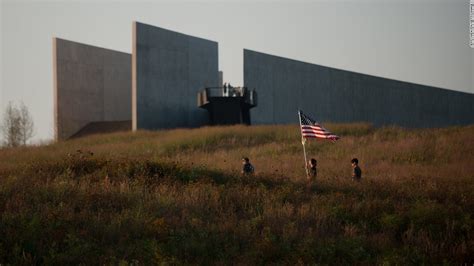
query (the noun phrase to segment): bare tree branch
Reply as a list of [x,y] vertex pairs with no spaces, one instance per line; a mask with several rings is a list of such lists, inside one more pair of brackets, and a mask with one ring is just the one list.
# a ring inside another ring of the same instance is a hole
[[16,147],[22,145],[26,145],[28,140],[34,135],[34,123],[32,117],[27,108],[22,102],[19,109],[12,103],[10,101],[5,110],[3,122],[1,128],[4,138],[4,144],[9,147]]

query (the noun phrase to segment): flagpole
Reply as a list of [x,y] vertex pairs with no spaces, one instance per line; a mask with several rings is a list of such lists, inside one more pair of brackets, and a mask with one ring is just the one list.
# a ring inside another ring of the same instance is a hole
[[305,167],[307,178],[309,177],[307,165],[307,158],[305,148],[305,144],[306,140],[303,136],[302,132],[301,115],[301,110],[298,110],[299,120],[300,126],[300,130],[302,139],[301,143],[302,142],[303,149],[304,153]]

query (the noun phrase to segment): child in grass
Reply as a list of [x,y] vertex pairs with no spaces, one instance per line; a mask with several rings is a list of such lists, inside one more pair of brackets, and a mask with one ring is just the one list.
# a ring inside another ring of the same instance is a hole
[[243,158],[242,159],[242,164],[243,164],[241,173],[245,175],[249,175],[254,173],[254,168],[252,164],[250,164],[249,159],[250,158],[245,157]]
[[311,180],[312,180],[316,179],[317,175],[317,160],[315,158],[311,158],[308,163],[309,170],[308,174],[308,178]]
[[359,181],[361,180],[361,176],[362,172],[359,166],[358,165],[358,160],[357,158],[353,158],[351,161],[352,166],[353,168],[352,175],[352,179],[355,181]]

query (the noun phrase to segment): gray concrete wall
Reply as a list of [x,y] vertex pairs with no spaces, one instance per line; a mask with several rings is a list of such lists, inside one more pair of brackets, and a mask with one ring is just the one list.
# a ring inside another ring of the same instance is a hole
[[122,121],[131,120],[131,58],[130,54],[115,51],[61,39],[53,38],[54,93],[55,139],[60,140],[69,138],[90,122],[111,121]]
[[470,94],[383,78],[311,64],[248,50],[244,50],[244,85],[250,88],[256,88],[259,99],[258,107],[251,109],[251,116],[252,124],[273,124],[298,123],[297,110],[300,109],[318,121],[347,122],[366,121],[378,126],[391,124],[409,127],[439,127],[451,125],[462,125],[474,123],[474,95]]
[[132,113],[133,129],[155,129],[185,127],[197,127],[208,123],[208,115],[206,111],[197,107],[197,94],[200,89],[209,86],[216,86],[218,82],[218,43],[211,41],[194,37],[134,21],[133,27],[132,80],[132,95],[134,104]]

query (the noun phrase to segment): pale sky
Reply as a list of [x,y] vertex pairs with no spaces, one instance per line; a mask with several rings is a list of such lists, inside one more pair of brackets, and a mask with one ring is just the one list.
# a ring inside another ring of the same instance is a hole
[[131,53],[132,20],[219,42],[219,69],[224,71],[224,80],[235,85],[243,85],[243,48],[249,49],[298,60],[367,74],[460,91],[474,93],[474,49],[469,47],[469,0],[373,0],[331,1],[327,0],[273,1],[189,1],[185,2],[173,1],[78,1],[0,0],[0,58],[1,62],[0,81],[0,109],[2,114],[8,101],[24,101],[34,117],[36,132],[35,140],[53,139],[53,107],[52,38],[57,37],[115,50]]

